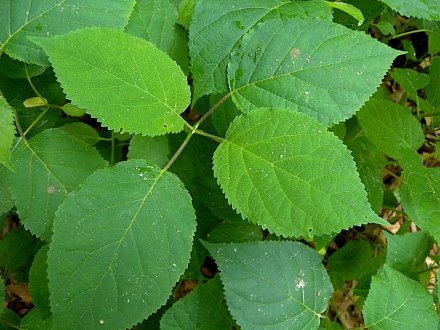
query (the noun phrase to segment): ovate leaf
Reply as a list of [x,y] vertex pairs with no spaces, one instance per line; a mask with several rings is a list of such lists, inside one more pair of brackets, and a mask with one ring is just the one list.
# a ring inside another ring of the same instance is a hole
[[208,281],[206,284],[200,282],[192,292],[174,304],[164,315],[161,320],[161,330],[180,330],[184,329],[193,330],[228,330],[232,329],[233,321],[228,311],[224,299],[222,285],[218,277]]
[[417,91],[425,87],[429,84],[430,80],[430,76],[426,74],[417,72],[411,69],[406,69],[396,68],[390,72],[390,76],[408,93],[412,100],[416,100],[418,98]]
[[152,137],[146,136],[136,135],[130,140],[129,150],[127,156],[130,159],[143,159],[160,167],[164,166],[169,159],[169,149],[168,140],[166,136],[162,136]]
[[205,244],[219,267],[228,307],[232,315],[242,329],[318,329],[321,313],[325,311],[329,299],[333,290],[328,276],[319,256],[316,252],[300,243],[284,241],[284,242],[267,241],[261,242],[234,244]]
[[32,297],[32,301],[33,305],[37,307],[41,312],[47,316],[50,315],[49,296],[48,282],[47,273],[47,254],[49,247],[48,243],[40,248],[35,256],[31,266],[29,270],[29,291]]
[[48,54],[61,84],[70,99],[80,107],[84,108],[106,126],[116,131],[124,131],[146,135],[159,135],[172,132],[178,132],[183,129],[184,121],[180,116],[189,103],[190,97],[189,87],[185,77],[178,65],[165,54],[150,43],[144,40],[119,31],[105,28],[91,28],[77,31],[70,34],[48,39],[38,39],[37,43],[41,45]]
[[320,0],[303,1],[277,0],[266,0],[256,2],[252,0],[239,1],[231,0],[222,1],[212,0],[199,0],[193,15],[190,31],[190,40],[189,47],[194,79],[195,95],[196,99],[205,94],[218,93],[227,91],[226,69],[230,53],[237,41],[259,22],[274,17],[318,17],[326,19],[331,19],[330,7]]
[[13,168],[11,164],[11,149],[14,137],[15,131],[13,110],[9,105],[4,97],[0,95],[0,163],[12,170]]
[[281,107],[303,112],[329,126],[349,118],[366,102],[376,89],[392,62],[399,52],[388,47],[359,31],[353,31],[340,25],[328,21],[311,19],[293,19],[286,21],[275,19],[259,24],[241,39],[233,51],[228,72],[228,77],[234,100],[241,111],[248,112],[260,107]]
[[361,109],[357,115],[360,124],[364,130],[366,136],[370,140],[380,149],[391,157],[399,159],[403,157],[405,150],[416,150],[421,146],[424,140],[424,135],[420,124],[407,108],[386,100],[373,98]]
[[54,328],[101,329],[126,329],[146,318],[166,302],[171,290],[188,264],[196,224],[190,196],[176,176],[168,172],[161,174],[160,168],[148,164],[140,160],[131,160],[93,173],[77,192],[72,193],[60,207],[54,223],[54,232],[48,256],[48,272]]
[[55,212],[60,204],[64,201],[66,195],[84,181],[87,176],[105,165],[105,161],[100,157],[97,151],[84,142],[59,129],[48,129],[28,140],[20,140],[12,155],[12,161],[17,173],[8,172],[7,176],[12,195],[16,202],[16,206],[21,222],[32,234],[45,240],[50,240],[51,228]]
[[427,231],[438,241],[440,241],[440,210],[439,206],[440,200],[440,168],[426,168],[420,163],[405,161],[403,164],[403,176],[404,182],[400,190],[401,200],[404,210],[419,227]]
[[328,5],[336,9],[338,9],[346,13],[354,18],[358,21],[358,26],[362,25],[364,21],[364,18],[361,10],[358,8],[349,3],[341,2],[337,2],[325,1]]
[[233,121],[224,140],[213,155],[214,174],[233,207],[246,218],[279,235],[288,236],[305,236],[329,234],[351,226],[369,222],[378,222],[382,220],[376,216],[369,206],[364,188],[359,178],[353,158],[342,142],[317,121],[303,114],[284,109],[261,109],[239,117]]
[[385,265],[381,271],[372,278],[371,287],[363,309],[363,313],[365,321],[365,327],[371,330],[387,329],[391,330],[410,329],[437,329],[438,318],[435,311],[432,298],[426,289],[418,283],[408,278],[399,272],[386,265]]
[[55,0],[51,1],[29,0],[3,0],[1,4],[0,19],[1,24],[0,31],[0,54],[4,51],[13,58],[41,65],[49,65],[47,56],[41,48],[30,41],[28,36],[50,37],[89,26],[102,26],[113,27],[122,29],[127,24],[129,15],[134,5],[134,0],[123,1],[115,0],[92,2],[85,0]]
[[435,21],[440,19],[440,1],[424,0],[380,0],[399,13],[408,17],[415,17],[424,18],[430,20]]

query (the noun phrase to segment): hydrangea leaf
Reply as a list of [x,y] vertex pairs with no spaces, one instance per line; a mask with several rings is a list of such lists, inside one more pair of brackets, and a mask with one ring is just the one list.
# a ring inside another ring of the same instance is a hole
[[385,223],[370,208],[364,188],[357,173],[356,166],[350,153],[338,138],[317,121],[303,114],[285,109],[260,109],[234,119],[227,133],[225,139],[217,149],[213,157],[214,167],[214,174],[232,206],[244,217],[276,234],[286,236],[307,236],[329,234],[352,226],[370,222]]
[[190,99],[190,93],[185,76],[177,64],[167,55],[147,41],[117,30],[104,28],[88,28],[65,35],[47,39],[36,40],[48,54],[60,82],[69,99],[95,117],[104,125],[116,131],[123,130],[127,132],[153,136],[182,131],[185,121],[179,116],[188,106]]
[[196,223],[190,196],[179,179],[169,172],[161,173],[160,169],[141,160],[130,160],[118,164],[114,167],[97,171],[90,176],[80,189],[70,194],[58,210],[54,224],[54,232],[48,255],[48,276],[54,328],[101,329],[127,329],[146,318],[166,302],[171,290],[188,265]]
[[17,172],[7,172],[7,178],[12,195],[16,202],[17,211],[21,222],[32,234],[45,240],[50,240],[53,219],[58,206],[64,201],[68,193],[75,189],[92,173],[96,170],[103,167],[106,163],[95,149],[84,142],[59,129],[47,129],[28,140],[21,140],[12,154],[12,162]]
[[357,115],[360,124],[364,130],[366,136],[370,140],[381,150],[391,157],[398,159],[404,157],[405,150],[416,150],[421,146],[424,140],[424,135],[420,125],[416,118],[412,115],[408,109],[404,107],[387,100],[372,98],[365,105]]
[[128,159],[143,159],[160,167],[165,165],[169,159],[169,146],[167,136],[163,136],[151,137],[148,136],[134,135],[130,142],[129,149],[127,156]]
[[427,289],[417,282],[408,278],[396,270],[385,264],[383,268],[377,275],[373,276],[369,293],[363,308],[363,312],[365,323],[365,327],[372,330],[387,329],[393,330],[404,329],[437,329],[438,317],[435,311],[432,298]]
[[386,46],[362,32],[351,30],[333,22],[322,20],[297,18],[286,21],[278,19],[263,22],[247,33],[236,46],[232,54],[228,71],[229,84],[235,104],[245,113],[261,107],[281,107],[303,112],[329,126],[351,117],[368,99],[374,92],[394,59],[400,52]]
[[419,227],[427,231],[438,241],[440,241],[440,210],[439,206],[440,200],[440,168],[425,168],[420,162],[410,161],[410,157],[405,157],[405,161],[402,163],[404,180],[400,190],[401,200],[404,210]]
[[237,41],[259,22],[274,17],[317,17],[325,19],[332,19],[330,7],[320,0],[300,1],[280,0],[266,0],[262,1],[246,0],[242,1],[228,0],[224,1],[210,0],[199,0],[194,11],[190,28],[189,48],[194,80],[195,99],[205,94],[226,92],[227,88],[226,69],[230,53]]
[[50,37],[90,26],[104,26],[122,29],[127,23],[135,2],[134,0],[119,0],[97,1],[91,2],[87,0],[55,0],[51,1],[29,0],[3,0],[1,4],[0,19],[1,24],[0,33],[0,54],[4,51],[12,57],[23,61],[46,66],[50,64],[44,51],[34,43],[30,41],[27,37]]
[[233,321],[228,311],[224,300],[222,284],[218,276],[206,283],[200,282],[193,291],[173,305],[163,316],[160,323],[160,330],[179,330],[183,329],[206,330],[230,330],[233,326]]
[[12,109],[7,102],[4,97],[0,95],[0,163],[6,166],[12,171],[13,169],[11,162],[11,149],[15,133],[14,118]]
[[333,290],[327,273],[321,262],[321,258],[318,253],[298,242],[289,242],[266,241],[260,242],[233,244],[216,244],[204,243],[218,265],[228,307],[232,315],[242,329],[318,329],[321,315],[326,309]]
[[413,17],[424,18],[429,20],[434,21],[440,20],[440,1],[424,0],[380,0],[399,13],[408,17]]

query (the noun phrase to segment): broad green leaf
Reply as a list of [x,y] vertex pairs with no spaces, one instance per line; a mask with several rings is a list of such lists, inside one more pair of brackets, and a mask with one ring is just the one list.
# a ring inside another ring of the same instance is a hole
[[380,0],[399,13],[408,17],[416,17],[423,18],[434,21],[440,20],[440,2],[436,0]]
[[233,322],[225,304],[222,285],[219,278],[217,277],[205,283],[199,283],[193,291],[173,305],[164,315],[161,320],[161,330],[169,330],[173,329],[180,330],[214,330],[232,330]]
[[11,149],[15,133],[14,118],[13,109],[9,105],[4,97],[0,94],[0,163],[6,166],[8,169],[13,170],[11,162]]
[[165,165],[169,159],[169,151],[168,140],[166,136],[149,137],[147,136],[135,135],[130,142],[127,158],[132,159],[143,159],[160,167]]
[[376,251],[374,251],[370,243],[365,240],[358,240],[354,241],[350,241],[331,255],[328,260],[329,275],[333,283],[334,287],[342,287],[344,282],[348,280],[359,280],[365,275],[376,272],[379,267],[383,264],[384,260],[383,255],[377,255]]
[[159,168],[138,160],[131,160],[93,173],[79,189],[70,194],[58,210],[54,224],[54,232],[48,255],[48,272],[54,327],[60,329],[121,329],[130,328],[154,312],[167,301],[173,287],[188,264],[196,224],[190,196],[176,176],[167,172],[162,174]]
[[6,172],[9,171],[7,168],[0,165],[0,216],[7,212],[11,210],[14,205],[14,201],[11,195],[11,193],[6,176]]
[[0,315],[0,322],[1,330],[11,330],[20,329],[19,325],[21,320],[20,316],[11,310],[12,309],[5,308],[1,314]]
[[122,1],[118,0],[98,1],[91,2],[87,0],[54,0],[50,1],[32,0],[1,0],[0,23],[0,55],[3,51],[12,57],[27,62],[43,65],[49,65],[46,55],[42,49],[30,41],[27,37],[34,36],[47,38],[90,26],[102,26],[118,28],[122,29],[127,24],[129,15],[134,5],[134,0]]
[[43,73],[46,69],[46,67],[42,67],[37,65],[29,64],[10,58],[7,54],[0,57],[0,72],[4,73],[7,76],[13,78],[25,78],[37,76]]
[[419,232],[410,233],[403,235],[393,235],[386,232],[384,233],[387,240],[387,259],[386,261],[389,266],[418,281],[417,272],[421,272],[426,269],[425,259],[429,254],[432,247],[432,242],[424,231],[417,231]]
[[24,265],[28,261],[32,254],[33,242],[32,235],[21,226],[19,226],[17,230],[10,230],[7,235],[0,240],[0,267],[12,270],[16,269]]
[[52,329],[52,325],[51,320],[50,318],[46,318],[46,315],[37,307],[33,307],[21,320],[19,329],[22,330],[43,330]]
[[232,315],[243,330],[250,329],[316,329],[319,325],[321,314],[326,310],[328,302],[333,290],[329,278],[318,253],[300,243],[287,241],[281,242],[265,241],[261,242],[234,244],[205,244],[219,267],[227,304]]
[[403,169],[403,184],[400,189],[401,200],[404,210],[419,227],[427,231],[439,242],[440,240],[440,210],[439,206],[440,196],[440,168],[426,168],[419,162],[408,162],[406,156],[405,161],[402,165]]
[[265,0],[261,1],[247,0],[240,1],[230,0],[223,1],[211,0],[199,0],[194,11],[190,28],[189,47],[193,75],[194,79],[195,99],[206,94],[227,92],[226,70],[229,56],[235,44],[253,27],[259,22],[270,18],[279,17],[318,17],[327,20],[331,19],[330,7],[320,0],[303,1],[299,0],[292,1],[288,0]]
[[436,111],[440,111],[440,57],[435,57],[431,63],[429,70],[430,82],[426,87],[425,91],[427,96],[427,100],[436,108]]
[[7,177],[21,222],[32,234],[45,240],[50,240],[51,228],[55,212],[60,204],[64,201],[66,195],[84,181],[87,176],[105,165],[105,161],[101,158],[95,149],[78,139],[59,129],[48,129],[28,140],[20,140],[12,155],[13,164],[16,169],[16,173],[8,172]]
[[438,317],[435,311],[432,298],[426,289],[418,283],[408,278],[399,272],[386,265],[385,265],[381,271],[376,275],[372,279],[370,291],[363,307],[363,314],[365,322],[365,327],[371,330],[388,329],[386,330],[417,329],[437,329]]
[[430,76],[426,74],[417,72],[411,69],[406,69],[396,68],[390,72],[391,77],[407,92],[411,99],[416,100],[418,97],[417,91],[427,86],[430,80]]
[[33,305],[37,307],[46,318],[50,314],[49,297],[49,293],[47,273],[47,254],[49,247],[48,243],[40,248],[35,256],[31,266],[29,270],[29,291],[32,297],[32,301]]
[[348,14],[354,18],[358,21],[358,26],[362,25],[364,21],[364,18],[361,10],[358,8],[348,3],[342,2],[337,2],[325,1],[328,5],[336,9],[343,11]]
[[421,146],[424,140],[424,135],[420,124],[407,108],[386,100],[373,98],[365,104],[365,106],[356,114],[360,124],[364,130],[366,137],[370,140],[381,150],[391,157],[399,159],[403,156],[405,150],[416,150]]
[[257,226],[248,222],[245,222],[240,219],[234,219],[232,220],[225,220],[219,224],[211,231],[207,235],[207,240],[211,243],[237,243],[255,241],[261,241],[263,238],[263,234],[260,228]]
[[158,48],[171,55],[170,51],[173,45],[174,39],[174,28],[177,18],[177,8],[168,0],[138,0],[130,17],[129,24],[125,27],[124,31],[132,35],[148,40]]
[[342,142],[317,121],[303,114],[284,109],[261,109],[239,117],[233,121],[224,140],[215,152],[213,159],[215,176],[231,204],[244,217],[278,235],[289,236],[309,236],[333,233],[352,226],[369,222],[384,223],[374,213],[369,206],[364,188],[359,178],[353,158]]
[[38,39],[37,43],[41,45],[48,54],[59,80],[67,95],[78,106],[84,108],[104,125],[117,132],[121,130],[132,133],[140,133],[144,135],[159,135],[172,132],[178,132],[182,130],[184,125],[184,120],[180,115],[189,104],[190,94],[186,79],[179,66],[165,54],[150,43],[144,40],[114,29],[100,28],[90,28],[77,31],[69,34],[48,39]]
[[234,101],[240,110],[248,112],[261,107],[281,107],[303,112],[329,126],[351,117],[368,99],[375,91],[395,57],[401,53],[384,45],[362,32],[354,31],[329,21],[310,19],[292,19],[288,21],[274,19],[258,25],[242,38],[233,51],[228,71],[228,78]]

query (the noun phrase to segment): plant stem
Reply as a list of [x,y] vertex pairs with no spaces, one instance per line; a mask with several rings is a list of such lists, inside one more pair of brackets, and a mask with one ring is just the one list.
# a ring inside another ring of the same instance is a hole
[[418,30],[414,30],[406,32],[401,33],[391,37],[390,40],[402,37],[408,35],[410,35],[416,33],[425,32],[429,32],[430,30],[425,29],[422,29]]
[[207,137],[219,143],[221,143],[225,140],[224,139],[218,136],[207,133],[201,130],[197,130],[199,129],[195,130],[195,133],[199,135]]
[[198,130],[197,129],[211,114],[227,100],[233,93],[233,91],[226,93],[215,105],[214,105],[196,122],[194,126],[194,130]]
[[164,167],[161,171],[160,174],[161,175],[165,172],[166,172],[179,156],[182,152],[188,143],[194,133],[194,130],[189,133],[188,134],[183,142],[178,149]]
[[35,87],[33,83],[32,82],[31,77],[29,77],[28,74],[26,78],[29,84],[34,92],[40,99],[44,101],[45,105],[49,105],[48,104],[46,100],[38,91]]

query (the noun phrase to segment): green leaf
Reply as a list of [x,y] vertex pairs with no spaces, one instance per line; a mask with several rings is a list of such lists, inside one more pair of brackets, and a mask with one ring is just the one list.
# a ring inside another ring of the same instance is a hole
[[102,26],[113,27],[122,29],[127,24],[129,15],[134,5],[134,0],[126,1],[114,0],[91,2],[87,0],[56,0],[52,1],[18,0],[4,0],[2,4],[2,9],[0,13],[0,22],[2,22],[0,30],[0,54],[4,51],[11,57],[27,62],[43,65],[49,65],[46,55],[42,49],[30,41],[28,37],[33,36],[46,38],[62,34],[89,26]]
[[354,18],[358,21],[358,26],[362,25],[364,21],[364,18],[361,10],[358,8],[348,3],[341,2],[337,2],[325,1],[329,6],[339,10],[343,11],[348,14]]
[[386,330],[415,329],[437,329],[438,318],[434,308],[432,298],[426,289],[418,283],[408,278],[399,272],[386,265],[385,265],[381,271],[372,278],[371,287],[363,309],[363,313],[365,321],[365,327],[371,330],[388,329]]
[[354,162],[349,152],[339,139],[327,131],[325,127],[315,120],[303,114],[284,109],[260,109],[235,119],[228,131],[225,139],[215,152],[213,159],[215,176],[233,207],[245,217],[278,235],[289,236],[307,236],[329,234],[353,226],[369,222],[384,223],[370,208]]
[[9,171],[9,170],[2,166],[0,166],[0,216],[7,212],[11,210],[14,205],[14,201],[11,195],[11,193],[6,176],[6,172]]
[[188,264],[196,224],[190,196],[176,176],[168,172],[162,173],[158,167],[147,164],[140,160],[131,160],[96,172],[89,177],[79,190],[71,193],[58,210],[54,224],[54,232],[48,256],[48,272],[54,328],[99,329],[121,329],[130,328],[151,314],[166,302],[171,290]]
[[5,293],[5,283],[3,279],[0,279],[0,316],[3,313],[4,309],[4,302],[6,294]]
[[377,255],[368,241],[364,240],[358,240],[354,241],[347,242],[341,249],[339,249],[329,257],[328,262],[329,275],[333,283],[334,287],[343,287],[344,281],[351,280],[359,280],[365,275],[375,272],[383,263],[384,259],[381,255]]
[[404,157],[405,150],[416,150],[421,146],[424,140],[424,135],[420,124],[407,108],[383,99],[371,98],[365,105],[357,115],[360,124],[364,130],[366,137],[370,140],[381,150],[391,157],[398,159]]
[[263,238],[263,233],[259,227],[251,223],[245,222],[240,219],[236,219],[232,220],[225,220],[218,225],[211,231],[207,235],[207,240],[211,243],[237,243],[255,241],[261,241]]
[[31,311],[24,316],[21,320],[19,329],[22,330],[43,330],[52,329],[52,325],[51,320],[50,318],[45,318],[46,315],[39,308],[35,307],[33,307]]
[[169,151],[168,140],[166,136],[149,137],[145,137],[140,135],[136,135],[130,140],[129,150],[127,156],[128,159],[143,159],[160,167],[165,165],[169,159]]
[[218,277],[217,277],[205,283],[199,283],[193,291],[182,299],[175,303],[163,316],[160,323],[160,329],[163,330],[173,329],[180,330],[186,329],[191,330],[210,330],[214,329],[219,330],[228,330],[232,329],[233,321],[226,307],[223,295],[222,285]]
[[248,112],[260,107],[281,107],[303,112],[329,126],[351,117],[368,99],[375,91],[395,57],[401,53],[384,45],[361,32],[353,31],[333,22],[313,19],[293,19],[286,21],[275,19],[260,24],[246,34],[236,46],[232,54],[228,72],[228,78],[234,101],[240,110]]
[[50,240],[51,228],[55,212],[60,204],[64,201],[66,195],[84,181],[87,176],[105,165],[105,161],[101,158],[95,149],[78,139],[59,129],[48,129],[28,140],[20,140],[12,155],[13,164],[16,169],[16,173],[6,173],[12,195],[16,202],[17,211],[21,222],[32,234],[45,240]]
[[140,133],[144,135],[159,135],[172,132],[182,131],[185,121],[180,115],[188,106],[190,99],[189,87],[186,82],[186,78],[177,64],[164,53],[148,42],[120,31],[104,28],[90,28],[77,31],[70,34],[48,39],[34,39],[48,54],[59,80],[67,95],[73,102],[101,121],[104,125],[117,132],[121,130],[133,133]]
[[426,266],[425,259],[429,254],[432,247],[432,242],[424,231],[417,231],[419,232],[410,233],[403,235],[393,235],[386,232],[384,233],[387,240],[387,259],[386,261],[388,265],[408,276],[415,275],[414,280],[418,280],[417,276],[417,272],[425,270]]
[[13,78],[25,78],[37,76],[43,73],[47,68],[35,65],[29,64],[13,59],[6,55],[3,55],[0,59],[0,72],[4,73],[7,76]]
[[408,17],[416,17],[423,18],[434,21],[440,20],[440,2],[436,1],[428,0],[380,0],[399,13]]
[[408,93],[412,100],[417,100],[418,96],[417,91],[427,86],[430,80],[430,76],[426,74],[417,72],[411,69],[406,69],[396,68],[390,72],[391,77]]
[[124,28],[125,32],[138,37],[148,40],[158,48],[171,55],[170,51],[171,51],[174,41],[174,28],[177,18],[177,8],[167,0],[157,0],[153,1],[147,0],[138,0],[130,17],[129,24]]
[[21,226],[16,230],[10,230],[8,234],[0,240],[0,267],[5,268],[12,270],[16,269],[24,265],[28,261],[32,254],[33,242],[32,235]]
[[14,118],[13,109],[9,105],[4,97],[0,95],[0,163],[6,166],[8,169],[13,170],[11,162],[11,149],[15,133]]
[[196,4],[199,0],[181,0],[179,6],[177,23],[181,25],[186,29],[188,30],[190,25],[195,8]]
[[440,168],[426,168],[419,162],[408,162],[408,158],[405,158],[405,162],[402,164],[403,170],[403,183],[400,189],[401,201],[404,210],[419,227],[427,231],[439,242],[440,240],[440,210],[439,206],[440,196]]
[[233,0],[220,1],[212,0],[198,0],[190,28],[189,46],[195,90],[193,98],[197,99],[205,94],[220,93],[227,91],[226,70],[229,56],[235,44],[254,26],[259,22],[274,17],[317,17],[325,19],[331,19],[330,7],[320,0],[300,1],[280,0],[265,0],[256,2],[252,0],[237,1]]
[[94,145],[101,139],[99,135],[95,129],[89,125],[86,124],[82,122],[72,122],[74,123],[69,123],[64,125],[58,128],[68,133],[73,136],[74,136],[92,146]]
[[426,87],[425,91],[427,96],[427,100],[440,112],[440,57],[435,57],[432,61],[429,69],[430,83]]
[[39,249],[35,257],[29,270],[29,291],[32,297],[32,301],[33,305],[39,309],[43,315],[47,317],[50,313],[49,298],[49,294],[47,272],[47,254],[49,247],[48,243]]
[[227,304],[232,315],[239,325],[244,329],[268,328],[273,329],[317,329],[319,324],[321,313],[325,311],[333,289],[325,269],[321,262],[321,258],[318,253],[300,243],[284,241],[285,242],[266,241],[260,242],[233,244],[205,244],[219,267]]

